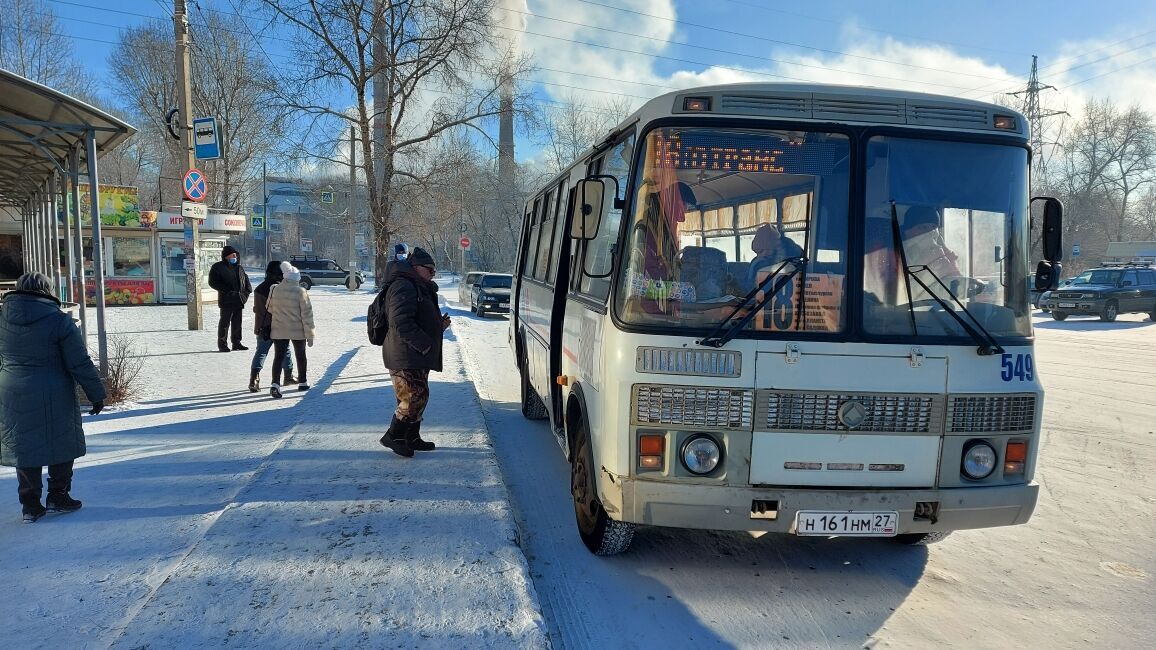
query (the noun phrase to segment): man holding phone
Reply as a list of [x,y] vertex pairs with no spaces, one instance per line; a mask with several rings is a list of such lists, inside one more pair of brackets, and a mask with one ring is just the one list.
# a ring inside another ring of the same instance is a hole
[[389,428],[379,442],[402,457],[412,457],[415,451],[432,451],[436,444],[420,438],[420,427],[429,399],[428,375],[430,371],[442,371],[442,339],[444,330],[450,326],[450,317],[439,309],[437,298],[438,286],[433,280],[437,270],[432,256],[421,248],[414,247],[407,258],[391,264],[381,291],[385,293],[385,305],[389,327],[382,349],[384,365],[389,371],[397,402],[397,406]]

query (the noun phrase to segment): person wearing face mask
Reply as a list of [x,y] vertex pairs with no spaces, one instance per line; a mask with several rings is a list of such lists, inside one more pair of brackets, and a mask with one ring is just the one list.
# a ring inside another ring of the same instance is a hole
[[222,250],[222,260],[211,266],[208,279],[210,287],[218,292],[218,306],[220,310],[217,339],[219,352],[230,352],[229,342],[231,338],[232,350],[248,350],[242,343],[242,315],[246,303],[253,290],[251,283],[244,269],[239,263],[239,255],[237,249],[227,245]]

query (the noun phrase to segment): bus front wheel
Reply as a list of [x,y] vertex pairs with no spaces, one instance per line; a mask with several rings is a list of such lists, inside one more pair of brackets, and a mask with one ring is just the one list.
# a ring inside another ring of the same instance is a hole
[[571,460],[571,480],[577,527],[582,541],[591,553],[602,556],[618,554],[624,552],[630,545],[634,532],[634,524],[611,519],[599,501],[596,488],[596,471],[586,423],[582,421],[576,434],[574,453]]

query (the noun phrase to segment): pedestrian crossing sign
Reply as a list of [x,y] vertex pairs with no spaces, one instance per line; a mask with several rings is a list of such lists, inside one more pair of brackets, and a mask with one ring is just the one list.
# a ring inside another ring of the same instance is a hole
[[254,230],[265,230],[265,221],[264,216],[258,215],[252,215],[251,218],[251,228]]

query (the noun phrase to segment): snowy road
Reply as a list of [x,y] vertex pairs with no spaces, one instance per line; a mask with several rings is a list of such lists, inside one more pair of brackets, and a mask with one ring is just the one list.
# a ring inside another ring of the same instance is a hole
[[903,548],[884,540],[832,540],[738,533],[640,528],[628,554],[607,558],[591,557],[575,534],[567,465],[544,423],[524,421],[519,411],[516,373],[506,346],[507,318],[481,319],[459,308],[454,329],[465,345],[467,366],[482,399],[485,417],[511,492],[533,578],[555,648],[633,647],[936,648],[1082,647],[1115,648],[1150,646],[1156,633],[1156,478],[1156,323],[1130,315],[1113,324],[1075,318],[1062,323],[1037,318],[1038,362],[1047,390],[1043,448],[1037,478],[1044,486],[1034,519],[1021,527],[959,532],[929,548]]

